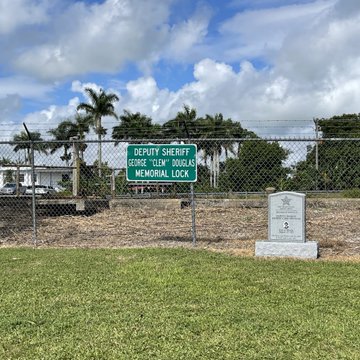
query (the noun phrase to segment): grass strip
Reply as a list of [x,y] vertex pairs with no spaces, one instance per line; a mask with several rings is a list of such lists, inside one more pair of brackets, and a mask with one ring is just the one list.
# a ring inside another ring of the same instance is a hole
[[223,254],[183,249],[88,249],[0,249],[0,359],[318,359],[360,359],[360,301],[360,263],[284,260],[268,260],[236,257]]

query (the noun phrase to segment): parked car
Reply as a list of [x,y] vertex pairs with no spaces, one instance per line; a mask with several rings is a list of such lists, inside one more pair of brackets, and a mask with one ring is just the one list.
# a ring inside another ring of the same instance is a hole
[[53,185],[53,187],[57,193],[63,192],[67,189],[65,187],[58,185]]
[[[42,185],[35,185],[35,195],[51,195],[56,193],[56,191],[52,186]],[[32,195],[32,186],[27,186],[25,193],[27,195]]]
[[[17,194],[17,184],[15,183],[6,183],[0,190],[0,194],[9,195],[13,195]],[[18,193],[20,194],[24,194],[26,190],[26,186],[23,186],[22,183],[19,183]]]

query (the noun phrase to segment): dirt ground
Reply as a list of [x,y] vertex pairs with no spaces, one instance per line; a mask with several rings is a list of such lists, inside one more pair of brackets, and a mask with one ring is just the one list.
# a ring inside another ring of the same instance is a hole
[[[37,246],[44,247],[98,248],[151,247],[184,247],[193,248],[191,228],[191,208],[160,210],[145,208],[141,209],[125,208],[116,208],[111,210],[107,209],[91,216],[65,216],[44,218],[38,222]],[[248,256],[254,256],[255,240],[267,240],[267,208],[225,208],[217,207],[213,208],[198,206],[196,212],[196,248],[225,252],[237,255]],[[306,210],[307,240],[318,241],[320,250],[320,259],[336,259],[360,261],[360,208],[344,209],[314,207]],[[1,246],[33,245],[31,229],[29,229],[1,239]]]

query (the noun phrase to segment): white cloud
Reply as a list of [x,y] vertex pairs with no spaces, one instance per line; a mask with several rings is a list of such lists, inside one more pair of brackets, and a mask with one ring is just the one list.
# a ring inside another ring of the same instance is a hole
[[2,0],[0,3],[0,34],[6,34],[11,32],[22,26],[27,25],[32,25],[46,23],[49,19],[47,14],[48,6],[48,0],[40,0],[36,1],[32,0]]
[[153,99],[154,95],[158,92],[158,89],[156,83],[154,79],[150,77],[146,77],[148,78],[141,78],[135,81],[130,81],[127,85],[127,90],[130,97],[130,98],[135,99],[138,101],[145,101],[149,99]]
[[170,34],[168,49],[165,52],[166,56],[177,61],[185,59],[190,59],[195,56],[197,59],[200,54],[193,54],[196,50],[196,46],[202,44],[204,41],[208,32],[209,23],[212,13],[211,8],[204,6],[200,6],[193,16],[187,20],[177,24],[173,25]]
[[34,112],[28,114],[19,121],[17,113],[21,106],[20,98],[16,94],[0,99],[0,117],[1,121],[0,140],[4,141],[11,140],[14,135],[24,130],[22,123],[25,123],[30,131],[39,131],[42,135],[43,138],[49,138],[47,131],[57,126],[58,123],[68,118],[72,118],[76,112],[76,107],[79,102],[78,98],[71,99],[65,106],[58,106],[52,105],[43,110]]
[[285,78],[280,76],[279,78],[274,79],[273,83],[268,86],[265,90],[265,95],[274,100],[279,100],[279,101],[283,100],[287,92],[289,83],[289,80]]
[[5,97],[1,98],[0,99],[0,119],[4,122],[11,122],[12,120],[12,116],[20,109],[21,105],[21,100],[19,96],[17,95],[6,95]]
[[[135,112],[139,111],[152,117],[155,122],[162,123],[170,119],[186,104],[197,108],[199,116],[221,112],[227,117],[244,122],[247,127],[260,120],[264,126],[274,124],[273,120],[311,119],[315,117],[329,117],[337,114],[359,112],[360,94],[360,49],[357,44],[360,34],[360,2],[348,0],[317,0],[295,5],[249,11],[238,14],[221,25],[220,43],[214,43],[207,48],[203,59],[194,64],[193,80],[173,91],[160,87],[153,76],[146,74],[126,83],[119,79],[114,79],[112,83],[116,89],[104,89],[115,93],[121,88],[120,100],[116,107],[119,114],[125,109]],[[74,22],[67,27],[62,35],[60,29],[54,42],[24,53],[19,65],[39,76],[50,77],[62,76],[97,70],[114,71],[126,61],[144,59],[144,67],[160,58],[162,53],[185,61],[192,58],[194,54],[207,39],[209,14],[196,13],[189,19],[172,27],[167,26],[169,6],[169,1],[155,3],[146,1],[108,0],[87,8],[83,3],[74,4],[63,16],[76,14]],[[25,119],[34,125],[38,122],[53,126],[67,115],[75,112],[79,99],[74,97],[66,107],[49,107],[46,111],[31,114]],[[32,82],[22,84],[19,80],[11,92],[11,85],[0,79],[0,98],[12,93],[30,96]],[[85,86],[100,90],[97,83],[72,81],[71,91],[84,94]],[[257,68],[251,56],[261,56],[272,64],[261,69]],[[43,95],[52,88],[38,86],[33,89],[33,94]],[[104,125],[113,126],[114,120],[105,118]],[[63,25],[63,18],[56,18],[56,28]],[[47,58],[35,56],[42,53],[50,54]]]
[[314,23],[300,34],[287,37],[274,60],[274,65],[273,73],[287,79],[288,85],[287,92],[290,96],[284,104],[283,114],[288,114],[290,109],[294,114],[308,114],[313,117],[330,117],[338,114],[359,112],[360,92],[360,50],[356,44],[360,35],[360,3],[353,3],[352,12],[345,12],[341,6],[346,1],[339,1],[328,16]]
[[16,127],[17,113],[21,107],[21,98],[17,95],[8,95],[3,98],[0,98],[0,125],[1,123],[0,132],[0,139],[10,139],[11,135],[13,131]]
[[40,44],[21,53],[15,62],[16,68],[44,79],[58,79],[88,72],[101,72],[110,73],[118,71],[129,61],[140,61],[146,58],[152,58],[163,47],[168,35],[168,27],[166,23],[168,17],[170,1],[166,0],[159,2],[151,2],[144,0],[131,1],[127,0],[107,0],[102,3],[85,6],[85,3],[75,3],[71,6],[60,16],[54,18],[53,36],[49,42]]
[[[33,46],[25,44],[12,53],[14,57],[13,63],[15,69],[43,80],[50,81],[92,72],[115,73],[122,70],[128,63],[135,62],[146,75],[152,74],[152,65],[164,57],[176,62],[197,60],[201,54],[198,46],[205,41],[211,14],[210,6],[200,5],[195,12],[184,20],[174,24],[169,23],[172,0],[153,1],[143,0],[106,0],[100,3],[87,4],[83,2],[75,2],[64,9],[53,14],[51,23],[36,36],[32,35]],[[16,37],[16,42],[22,41]]]
[[31,101],[44,100],[52,89],[50,86],[35,82],[28,78],[20,77],[7,77],[5,78],[0,78],[0,140],[11,139],[14,134],[18,132],[20,119],[22,121],[20,112],[24,105],[24,98]]
[[154,78],[150,77],[144,77],[136,80],[128,82],[126,86],[126,91],[120,99],[120,102],[116,105],[118,113],[122,113],[123,109],[126,109],[133,112],[140,112],[152,117],[155,122],[163,122],[167,120],[170,113],[169,108],[171,108],[174,94],[166,89],[159,89]]
[[10,77],[0,77],[0,98],[11,94],[15,94],[20,96],[24,98],[39,99],[44,99],[49,92],[53,89],[53,86],[37,82],[32,79],[28,77],[20,76],[14,76]]
[[26,123],[30,131],[38,131],[42,134],[43,138],[49,137],[47,131],[51,129],[56,127],[60,122],[66,119],[71,118],[76,114],[76,108],[79,102],[79,98],[74,98],[69,100],[68,104],[61,106],[52,105],[45,109],[40,111],[27,114],[22,121]]
[[86,95],[85,89],[87,88],[90,88],[97,92],[99,92],[101,88],[102,87],[94,83],[81,83],[80,81],[76,80],[77,81],[73,81],[71,85],[71,89],[73,92],[77,92],[82,93],[85,97]]
[[225,21],[219,28],[223,41],[224,58],[228,61],[236,61],[236,59],[254,57],[267,56],[281,47],[285,38],[294,34],[301,33],[315,22],[331,8],[333,1],[325,0],[319,0],[309,3],[288,5],[272,8],[250,10],[239,12],[230,19]]
[[338,18],[346,17],[353,17],[354,15],[358,15],[360,11],[360,5],[358,0],[338,0],[336,4],[335,5],[334,12]]
[[[276,120],[308,120],[308,129],[296,129],[298,135],[312,135],[311,123],[313,117],[330,117],[337,114],[359,112],[360,88],[360,54],[350,46],[359,32],[355,19],[340,19],[332,16],[332,22],[319,23],[310,31],[303,33],[307,37],[295,36],[285,41],[281,49],[282,56],[275,58],[274,67],[257,70],[250,61],[242,61],[238,68],[208,58],[200,61],[194,65],[194,80],[184,85],[176,91],[170,91],[165,88],[161,89],[153,77],[142,77],[127,83],[117,106],[118,113],[125,109],[135,112],[139,111],[152,117],[155,122],[162,123],[174,117],[185,103],[196,108],[200,116],[222,112],[225,116],[241,122],[250,129],[261,121],[262,126],[276,126]],[[294,124],[289,121],[289,127],[281,130],[273,129],[271,135],[283,135],[294,130],[290,127]],[[86,84],[74,81],[73,90],[82,90]],[[298,43],[304,51],[304,57],[292,47]],[[337,55],[336,49],[341,49],[346,56]],[[106,120],[109,127],[113,126],[115,120]],[[262,128],[255,130],[261,132]],[[344,20],[349,26],[345,26]]]

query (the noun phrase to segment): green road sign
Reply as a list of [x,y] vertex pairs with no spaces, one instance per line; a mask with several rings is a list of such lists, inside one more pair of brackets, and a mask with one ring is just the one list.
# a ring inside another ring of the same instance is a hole
[[136,145],[132,144],[127,146],[127,181],[134,181],[170,182],[196,182],[197,178],[197,149],[196,145],[192,144],[171,145],[167,144],[155,145]]

